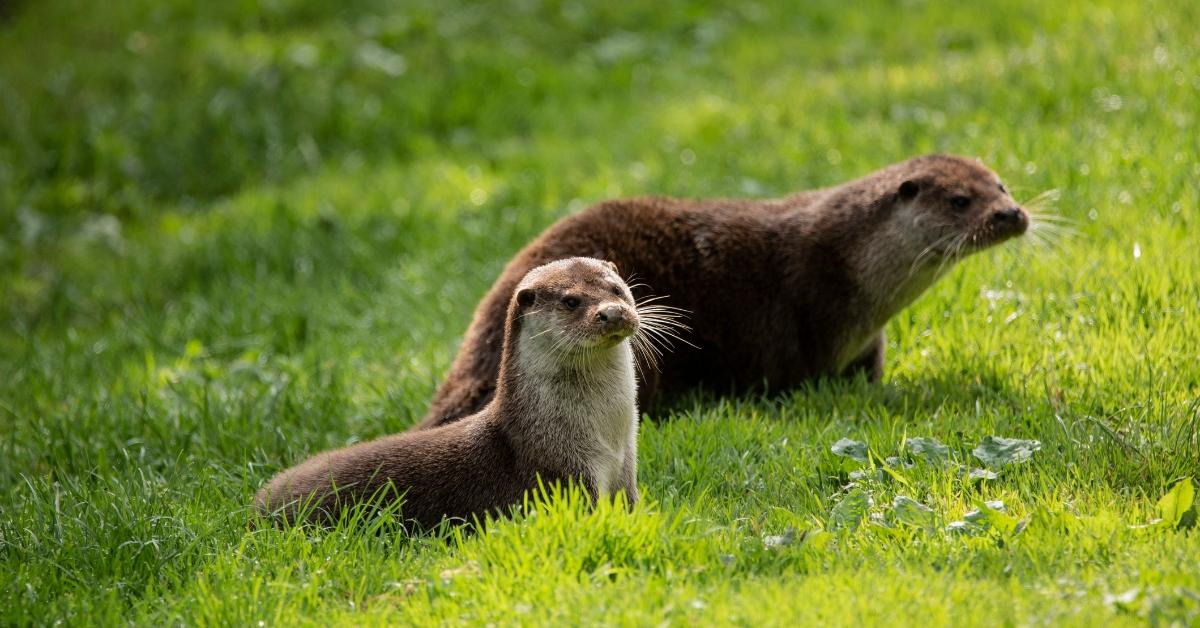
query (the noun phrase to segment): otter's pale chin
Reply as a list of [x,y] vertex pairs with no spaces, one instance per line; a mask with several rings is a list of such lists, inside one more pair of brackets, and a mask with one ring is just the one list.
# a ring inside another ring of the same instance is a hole
[[600,348],[609,349],[617,346],[629,338],[629,334],[615,334],[613,335],[608,335],[597,339],[595,346]]
[[631,327],[598,333],[588,338],[581,340],[577,346],[581,349],[587,350],[602,349],[610,349],[619,345],[633,336],[636,332],[636,327]]

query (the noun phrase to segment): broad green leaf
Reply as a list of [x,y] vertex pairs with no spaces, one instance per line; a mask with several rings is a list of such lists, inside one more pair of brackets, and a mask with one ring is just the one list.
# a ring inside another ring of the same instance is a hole
[[978,468],[970,471],[967,476],[968,482],[977,482],[987,480],[994,480],[998,478],[998,474],[992,471],[985,469],[978,469]]
[[1012,439],[994,436],[986,436],[973,451],[973,455],[982,461],[986,467],[998,468],[1008,465],[1028,461],[1041,446],[1040,442],[1036,440]]
[[1026,528],[1030,521],[1029,517],[1019,520],[1007,513],[1004,503],[999,500],[976,502],[977,508],[965,514],[963,521],[957,521],[949,523],[945,528],[947,532],[978,535],[990,530],[996,531],[1006,536],[1015,536],[1021,534]]
[[870,496],[860,488],[856,488],[842,498],[831,510],[830,525],[831,529],[846,529],[853,530],[858,528],[872,504]]
[[1162,520],[1162,525],[1169,527],[1177,527],[1192,506],[1194,495],[1194,490],[1191,477],[1186,477],[1181,480],[1158,501],[1157,508],[1159,516]]
[[1198,515],[1197,505],[1194,504],[1189,510],[1185,511],[1177,524],[1178,529],[1190,529],[1196,526]]
[[976,524],[965,521],[955,521],[948,524],[945,528],[946,531],[951,533],[962,534],[976,535],[983,532],[984,528]]
[[921,527],[929,527],[933,525],[935,515],[932,509],[906,496],[898,495],[893,499],[893,512],[896,520],[903,524]]
[[973,524],[992,529],[1007,535],[1017,532],[1019,526],[1023,529],[1021,521],[1006,513],[1003,502],[995,501],[977,502],[977,509],[965,514],[964,519]]
[[986,523],[986,517],[983,512],[982,508],[1003,512],[1007,511],[1003,500],[990,500],[984,502],[981,507],[968,512],[964,515],[964,519],[968,522],[982,525]]
[[834,443],[830,450],[837,456],[847,457],[859,462],[864,463],[868,462],[868,448],[865,443],[846,438],[842,438]]
[[895,541],[902,540],[906,535],[905,531],[899,527],[892,524],[884,518],[876,513],[872,513],[868,518],[868,530],[880,538]]
[[936,439],[924,437],[910,438],[905,440],[905,448],[912,453],[912,455],[936,466],[942,466],[950,459],[950,452],[949,447]]

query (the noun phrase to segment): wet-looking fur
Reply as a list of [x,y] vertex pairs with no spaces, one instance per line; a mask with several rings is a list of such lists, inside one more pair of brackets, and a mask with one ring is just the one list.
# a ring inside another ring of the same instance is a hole
[[637,409],[634,358],[629,339],[639,330],[639,317],[630,291],[611,262],[571,257],[529,270],[509,291],[503,346],[495,394],[481,411],[445,427],[396,435],[320,454],[276,476],[257,494],[256,507],[263,514],[294,522],[301,511],[311,520],[330,523],[346,508],[382,494],[402,496],[401,517],[427,529],[445,519],[471,520],[472,516],[503,514],[540,480],[547,483],[566,481],[580,483],[595,497],[624,493],[630,506],[637,501],[636,470]]
[[641,363],[640,402],[645,409],[661,394],[671,395],[701,385],[717,392],[738,392],[765,386],[772,390],[788,389],[814,377],[864,374],[873,381],[882,378],[884,354],[883,328],[888,319],[910,303],[963,256],[1022,234],[1030,224],[1028,214],[1014,201],[998,176],[975,159],[931,154],[896,164],[846,184],[770,200],[694,200],[646,198],[605,202],[559,221],[515,256],[478,307],[463,344],[421,427],[435,427],[475,412],[494,397],[500,364],[507,296],[529,267],[578,254],[614,261],[630,278],[640,299],[638,282],[645,282],[666,299],[660,303],[690,311],[690,346],[677,345],[657,370]]

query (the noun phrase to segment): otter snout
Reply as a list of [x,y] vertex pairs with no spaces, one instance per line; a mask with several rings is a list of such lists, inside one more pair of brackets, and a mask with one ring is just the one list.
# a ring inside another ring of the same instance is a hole
[[988,220],[996,230],[1002,233],[1014,235],[1022,234],[1028,229],[1029,219],[1027,214],[1021,207],[1013,206],[994,211]]
[[605,335],[617,335],[622,337],[631,336],[636,327],[636,316],[627,305],[613,303],[600,305],[596,313],[596,319]]

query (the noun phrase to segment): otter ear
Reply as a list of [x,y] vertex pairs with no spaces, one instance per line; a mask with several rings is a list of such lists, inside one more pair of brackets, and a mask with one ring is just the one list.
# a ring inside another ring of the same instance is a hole
[[898,189],[898,195],[900,199],[905,201],[912,200],[920,191],[919,186],[914,180],[905,180],[900,185]]
[[519,291],[516,295],[516,299],[519,307],[523,309],[532,305],[536,299],[536,293],[531,289],[527,288]]
[[613,272],[618,272],[618,269],[615,263],[611,261],[605,260],[604,262],[606,266],[610,268]]

